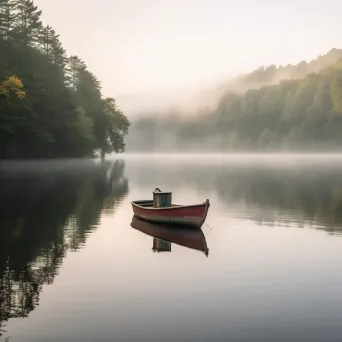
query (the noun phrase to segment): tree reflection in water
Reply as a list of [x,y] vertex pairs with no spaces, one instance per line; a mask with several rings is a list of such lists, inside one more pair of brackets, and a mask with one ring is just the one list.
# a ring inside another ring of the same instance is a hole
[[15,163],[5,164],[0,167],[0,322],[0,336],[5,332],[4,323],[11,318],[20,317],[25,318],[39,303],[39,295],[42,289],[43,285],[52,283],[68,250],[75,251],[84,245],[88,235],[97,227],[103,210],[114,212],[116,205],[128,194],[128,181],[124,175],[124,161],[104,161],[100,162],[90,161],[69,161],[67,162],[51,162]]

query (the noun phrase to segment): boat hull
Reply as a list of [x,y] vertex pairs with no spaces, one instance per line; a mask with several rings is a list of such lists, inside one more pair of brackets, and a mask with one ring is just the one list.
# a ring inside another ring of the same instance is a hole
[[206,218],[208,210],[210,205],[208,199],[205,203],[201,204],[185,206],[175,205],[165,208],[153,208],[153,201],[133,201],[132,204],[133,211],[135,216],[142,219],[153,222],[161,223],[172,224],[184,225],[196,228],[201,228]]

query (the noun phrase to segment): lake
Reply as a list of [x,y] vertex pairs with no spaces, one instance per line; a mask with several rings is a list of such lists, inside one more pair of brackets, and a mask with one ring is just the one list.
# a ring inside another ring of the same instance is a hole
[[[342,333],[342,156],[269,155],[127,156],[105,161],[77,160],[45,162],[0,162],[0,341],[20,342],[91,341],[203,341],[321,342],[340,341]],[[163,242],[131,226],[133,216],[130,200],[150,199],[156,187],[173,192],[173,202],[180,204],[203,203],[208,197],[211,204],[206,222],[201,229],[208,253],[173,243]],[[157,243],[162,247],[153,250]]]

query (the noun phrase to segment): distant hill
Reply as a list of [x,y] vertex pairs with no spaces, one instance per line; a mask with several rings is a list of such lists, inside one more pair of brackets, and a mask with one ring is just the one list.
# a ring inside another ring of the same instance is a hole
[[178,88],[146,92],[136,94],[121,96],[117,96],[117,102],[119,106],[123,108],[128,117],[133,120],[142,116],[148,116],[155,113],[159,116],[166,116],[171,110],[186,111],[188,115],[195,114],[199,109],[209,107],[211,110],[227,92],[243,93],[250,89],[256,89],[266,85],[271,85],[279,83],[279,81],[287,79],[297,79],[305,77],[308,73],[316,73],[336,63],[342,56],[342,49],[338,49],[334,48],[325,54],[319,56],[309,62],[302,61],[295,65],[278,66],[274,65],[266,66],[262,66],[249,73],[243,74],[228,80],[216,86],[211,87],[200,85],[195,89],[190,87]]
[[194,152],[271,151],[342,151],[342,50],[333,49],[309,63],[301,62],[294,66],[277,67],[273,66],[258,69],[249,74],[243,75],[220,88],[222,94],[215,106],[197,112],[196,116],[183,112],[174,110],[163,113],[150,113],[141,117],[133,122],[130,134],[127,140],[127,151],[136,151],[147,152],[151,151]]
[[304,60],[295,65],[289,64],[285,66],[275,66],[277,65],[262,66],[249,73],[243,74],[218,86],[209,92],[216,97],[222,97],[228,92],[243,93],[250,89],[256,89],[264,86],[278,84],[281,80],[300,79],[311,73],[317,73],[330,66],[334,65],[342,56],[342,49],[333,48],[325,54],[320,55],[316,58],[308,62],[304,61]]

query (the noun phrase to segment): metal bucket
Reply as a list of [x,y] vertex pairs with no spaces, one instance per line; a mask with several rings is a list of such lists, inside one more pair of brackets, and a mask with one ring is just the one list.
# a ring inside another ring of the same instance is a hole
[[157,187],[153,193],[153,207],[158,208],[172,207],[172,192],[163,192],[159,189]]

